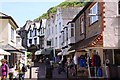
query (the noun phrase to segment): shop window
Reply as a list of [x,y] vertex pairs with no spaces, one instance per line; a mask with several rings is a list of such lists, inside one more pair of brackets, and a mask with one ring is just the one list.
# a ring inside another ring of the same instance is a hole
[[120,49],[115,49],[114,51],[114,55],[115,63],[116,65],[120,65]]

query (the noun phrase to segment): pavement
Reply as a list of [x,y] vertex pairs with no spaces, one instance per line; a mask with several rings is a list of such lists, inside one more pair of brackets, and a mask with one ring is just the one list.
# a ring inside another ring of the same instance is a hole
[[[34,65],[31,69],[31,80],[37,80],[42,78],[43,80],[45,77],[45,64],[43,63],[35,63],[35,67]],[[58,74],[58,69],[56,68],[55,67],[52,71],[52,78],[67,78],[67,73],[65,72],[60,73],[62,74]],[[29,79],[30,77],[30,70],[29,68],[25,74],[25,79]]]

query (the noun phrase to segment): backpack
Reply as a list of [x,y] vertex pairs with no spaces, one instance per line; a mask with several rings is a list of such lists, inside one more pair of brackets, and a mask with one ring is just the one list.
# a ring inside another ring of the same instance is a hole
[[25,66],[22,67],[22,72],[27,72],[27,67]]

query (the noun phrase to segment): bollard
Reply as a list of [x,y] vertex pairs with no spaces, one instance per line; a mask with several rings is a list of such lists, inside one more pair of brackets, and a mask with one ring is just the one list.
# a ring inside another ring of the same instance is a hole
[[32,77],[32,69],[31,71],[32,67],[30,66],[29,78],[31,79]]

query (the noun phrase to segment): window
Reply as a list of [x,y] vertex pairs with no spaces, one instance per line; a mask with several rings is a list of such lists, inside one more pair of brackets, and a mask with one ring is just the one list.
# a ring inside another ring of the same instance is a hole
[[52,42],[52,46],[54,46],[54,39],[52,37],[52,41],[50,42]]
[[64,38],[65,35],[63,30],[63,44],[65,40],[65,36]]
[[68,40],[68,28],[66,28],[66,40]]
[[81,18],[81,22],[80,31],[82,35],[84,32],[84,17]]
[[54,28],[52,26],[52,34],[54,30],[53,31]]
[[32,39],[29,39],[29,44],[32,44]]
[[59,36],[59,45],[61,45],[61,36]]
[[34,43],[37,44],[37,38],[34,38]]
[[37,29],[35,27],[35,37],[37,34]]
[[118,13],[120,16],[120,0],[118,3]]
[[57,48],[57,36],[55,39],[55,45]]
[[30,37],[32,37],[32,30],[30,30]]
[[90,24],[91,24],[97,21],[98,19],[98,3],[97,3],[93,5],[90,10],[90,14],[96,14],[94,16],[90,16]]
[[44,32],[42,27],[40,30],[42,35]]
[[57,35],[57,25],[55,25],[55,30]]
[[120,49],[115,49],[114,51],[114,55],[115,63],[116,65],[120,65]]
[[71,23],[71,33],[70,37],[74,37],[74,30],[75,24],[73,23]]
[[14,38],[14,30],[11,26],[11,39],[13,42]]
[[61,22],[59,22],[59,32],[61,32]]
[[74,24],[71,23],[71,27],[74,27]]
[[44,33],[44,27],[43,29],[43,35]]

